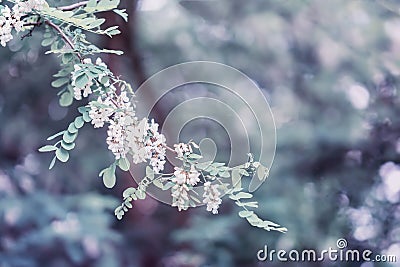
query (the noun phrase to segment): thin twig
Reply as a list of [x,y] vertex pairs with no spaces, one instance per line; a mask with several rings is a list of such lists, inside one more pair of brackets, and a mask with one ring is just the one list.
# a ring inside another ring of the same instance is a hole
[[32,34],[35,28],[41,25],[43,23],[41,22],[40,21],[40,16],[38,16],[36,20],[36,22],[28,23],[26,23],[22,26],[34,26],[30,29],[29,29],[28,33],[25,34],[21,36],[21,40],[26,39],[24,38],[32,36]]
[[[71,48],[71,49],[75,51],[75,47],[73,43],[63,31],[55,24],[49,20],[46,20],[45,23],[54,29],[60,34],[63,39]],[[76,54],[81,61],[83,60],[83,57],[77,52]]]
[[168,150],[173,153],[176,153],[176,151],[170,147],[166,145],[163,146]]
[[81,6],[85,6],[89,1],[84,1],[80,2],[73,4],[65,6],[57,7],[57,9],[64,11],[68,11],[81,7]]

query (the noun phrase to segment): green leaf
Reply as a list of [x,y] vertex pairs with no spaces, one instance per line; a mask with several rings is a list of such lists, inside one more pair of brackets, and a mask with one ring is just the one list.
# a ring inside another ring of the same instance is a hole
[[48,141],[52,140],[59,136],[63,135],[66,131],[63,131],[59,132],[47,138]]
[[213,162],[211,161],[208,161],[204,162],[196,164],[196,167],[199,169],[203,170],[210,166],[210,164]]
[[101,18],[102,19],[97,19],[89,24],[88,27],[90,29],[98,27],[104,23],[105,21],[105,19]]
[[70,75],[70,71],[69,71],[65,68],[60,70],[55,74],[54,73],[53,77],[65,77]]
[[260,165],[257,170],[257,176],[261,182],[262,181],[263,181],[268,177],[269,173],[269,172],[268,168],[267,168],[262,165]]
[[[97,49],[94,51],[92,52],[99,53],[106,53],[120,55],[124,54],[124,52],[120,50],[104,49]],[[103,79],[107,77],[108,76],[103,76]],[[103,80],[100,82],[104,84]]]
[[136,188],[132,187],[130,187],[126,189],[123,191],[123,197],[124,199],[127,198],[133,194],[135,194],[136,190]]
[[109,80],[110,78],[107,76],[103,76],[100,81],[101,84],[106,84]]
[[239,169],[239,174],[246,176],[249,176],[249,173],[244,169]]
[[55,153],[58,160],[60,160],[62,162],[67,162],[69,158],[69,154],[68,151],[62,148],[58,148]]
[[72,104],[73,100],[72,94],[71,93],[67,91],[67,92],[62,93],[60,97],[59,102],[60,106],[65,107],[70,106]]
[[82,128],[84,124],[84,121],[82,116],[79,116],[75,118],[74,123],[75,127],[78,129]]
[[46,38],[42,40],[41,45],[44,47],[49,46],[54,42],[54,38]]
[[103,175],[103,181],[104,185],[108,188],[110,188],[114,187],[116,182],[115,169],[115,164],[112,164],[111,166],[104,170]]
[[128,201],[125,201],[124,203],[126,207],[131,208],[134,206]]
[[63,141],[62,140],[61,145],[65,150],[71,150],[75,148],[75,143],[67,143]]
[[[234,187],[235,188],[241,188],[241,175],[240,175],[238,170],[234,169],[232,172],[232,184]],[[242,190],[237,190],[240,191]]]
[[153,184],[157,187],[161,189],[163,189],[164,185],[163,184],[160,180],[157,179],[153,181]]
[[236,201],[240,199],[240,198],[233,194],[232,194],[228,196],[230,197],[229,198]]
[[91,120],[91,119],[88,112],[84,113],[83,112],[82,117],[85,122],[90,122]]
[[[63,55],[62,56],[62,62],[63,64],[67,64],[73,60],[74,56],[74,54],[72,53],[68,53],[64,51]],[[72,50],[67,50],[70,51]]]
[[122,206],[118,206],[115,210],[114,212],[117,217],[118,220],[121,220],[123,215],[126,213],[123,211],[123,207]]
[[137,190],[135,193],[135,194],[138,198],[139,199],[145,199],[146,195],[144,191],[142,190]]
[[86,74],[82,74],[77,77],[76,78],[75,83],[76,87],[80,88],[84,88],[88,83],[89,82],[89,78]]
[[88,113],[90,109],[89,107],[85,106],[80,106],[82,107],[78,107],[78,109],[79,113],[84,114],[84,113]]
[[240,198],[238,199],[246,198],[246,199],[254,197],[253,196],[253,195],[249,193],[243,192],[238,192],[240,193],[236,194],[236,197]]
[[213,176],[217,175],[219,171],[218,170],[216,167],[215,169],[214,169],[210,171],[210,175]]
[[120,31],[118,30],[118,26],[113,26],[109,28],[108,27],[105,31],[97,30],[99,31],[95,31],[99,34],[105,34],[109,36],[110,37],[114,36],[112,35],[116,35],[120,34]]
[[249,217],[255,213],[252,211],[243,210],[238,213],[238,214],[241,218],[245,218]]
[[254,202],[235,202],[236,204],[237,205],[241,207],[247,206],[246,207],[258,208],[258,202],[252,201]]
[[89,0],[86,5],[88,7],[96,7],[97,5],[97,0]]
[[117,163],[121,170],[126,171],[128,171],[130,167],[130,162],[125,158],[120,158],[117,162]]
[[227,171],[223,171],[225,172],[219,172],[218,176],[219,175],[221,177],[226,178],[230,177],[230,173]]
[[104,169],[99,172],[99,177],[102,177],[104,173],[107,169],[107,168]]
[[57,150],[57,147],[56,147],[52,145],[46,145],[38,149],[39,152],[48,152]]
[[126,13],[126,9],[118,10],[120,9],[114,9],[113,12],[114,12],[123,18],[125,22],[128,22],[128,14]]
[[173,187],[175,184],[171,182],[167,182],[163,187],[162,189],[164,190],[164,191],[169,189]]
[[96,10],[100,11],[104,11],[111,10],[117,8],[120,2],[119,0],[101,0],[97,5]]
[[74,142],[78,134],[77,132],[75,133],[70,133],[67,131],[65,131],[63,135],[63,139],[66,143],[70,143]]
[[154,171],[148,166],[146,166],[146,175],[151,181],[154,177]]
[[66,77],[62,78],[60,78],[56,80],[54,80],[51,84],[53,87],[58,88],[68,83],[70,79]]
[[49,166],[49,170],[53,168],[55,164],[56,160],[56,156],[54,157],[53,157],[52,161],[51,161]]
[[68,127],[68,132],[74,134],[72,133],[77,133],[78,131],[78,130],[75,126],[74,122],[71,122]]
[[203,157],[201,155],[195,154],[194,155],[193,153],[189,155],[188,158],[188,159],[195,160],[201,159]]

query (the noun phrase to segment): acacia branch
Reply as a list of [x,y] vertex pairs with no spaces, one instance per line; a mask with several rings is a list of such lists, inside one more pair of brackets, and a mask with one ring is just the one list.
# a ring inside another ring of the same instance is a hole
[[89,1],[84,1],[80,2],[73,4],[65,6],[57,7],[57,9],[64,11],[68,11],[81,7],[81,6],[85,6]]
[[[75,51],[75,45],[73,43],[63,31],[55,24],[49,20],[46,20],[45,23],[49,26],[56,30],[60,35],[65,42],[71,47],[71,49]],[[80,53],[76,52],[76,54],[81,61],[83,60],[83,58]]]

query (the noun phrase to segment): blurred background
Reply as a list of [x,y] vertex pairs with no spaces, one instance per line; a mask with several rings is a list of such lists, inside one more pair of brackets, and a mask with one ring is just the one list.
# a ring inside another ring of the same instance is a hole
[[[58,105],[57,90],[51,88],[52,75],[58,71],[58,57],[43,54],[46,50],[39,45],[43,34],[39,32],[21,42],[16,37],[9,47],[0,49],[0,267],[41,266],[96,266],[100,267],[135,266],[195,267],[200,266],[360,266],[400,266],[400,100],[398,91],[400,70],[400,3],[395,0],[350,1],[346,0],[272,0],[268,1],[254,0],[183,1],[173,0],[125,0],[120,3],[130,14],[129,24],[114,14],[103,14],[110,24],[119,24],[123,34],[112,39],[89,37],[100,46],[126,51],[124,56],[108,56],[103,58],[113,71],[129,81],[136,87],[153,74],[174,64],[194,60],[208,60],[227,64],[244,72],[261,87],[272,108],[277,126],[277,154],[268,180],[255,194],[260,203],[260,216],[279,223],[289,229],[287,234],[273,233],[254,228],[237,216],[237,210],[228,200],[222,207],[219,216],[212,216],[200,208],[182,212],[149,198],[139,202],[120,222],[115,219],[113,212],[125,187],[135,185],[129,174],[118,173],[117,187],[107,191],[96,174],[113,159],[105,144],[106,131],[85,126],[78,137],[77,145],[68,164],[57,164],[53,170],[47,170],[51,155],[37,153],[37,149],[46,143],[46,137],[63,129],[77,114],[76,108],[62,108]],[[355,262],[281,263],[257,261],[256,253],[266,245],[271,249],[322,249],[335,248],[337,238],[346,238],[350,249],[369,249],[376,253],[397,255],[397,265]],[[173,105],[203,93],[193,90],[176,93],[172,101],[164,101],[152,114],[161,124]],[[220,146],[218,154],[228,153],[229,147]],[[55,6],[73,3],[66,1],[54,1]],[[198,132],[189,128],[188,135]]]

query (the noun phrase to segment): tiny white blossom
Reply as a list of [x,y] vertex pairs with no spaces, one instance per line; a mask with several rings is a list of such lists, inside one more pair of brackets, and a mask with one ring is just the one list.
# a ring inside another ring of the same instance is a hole
[[174,176],[171,181],[180,185],[185,184],[186,182],[187,174],[184,169],[177,167],[175,167]]
[[190,144],[180,143],[174,145],[174,149],[177,154],[178,157],[181,158],[185,155],[191,153],[192,153],[192,146],[191,148]]

